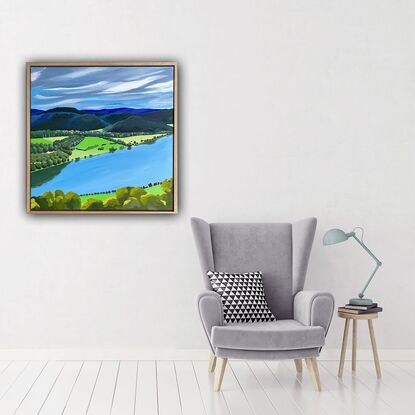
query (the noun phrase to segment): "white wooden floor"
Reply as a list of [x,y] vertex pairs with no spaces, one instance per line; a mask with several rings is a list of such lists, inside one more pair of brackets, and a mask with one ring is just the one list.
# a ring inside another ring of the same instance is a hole
[[314,392],[305,367],[303,375],[296,376],[294,362],[253,362],[231,361],[225,374],[222,392],[216,393],[212,391],[213,376],[207,372],[207,361],[103,361],[68,362],[58,361],[43,362],[39,361],[0,361],[0,415],[38,415],[133,415],[137,414],[150,415],[215,415],[324,414],[335,415],[351,414],[402,415],[415,413],[415,362],[382,362],[383,379],[377,381],[372,363],[359,361],[357,375],[352,375],[347,361],[343,380],[337,379],[337,362],[319,362],[323,391],[319,393]]

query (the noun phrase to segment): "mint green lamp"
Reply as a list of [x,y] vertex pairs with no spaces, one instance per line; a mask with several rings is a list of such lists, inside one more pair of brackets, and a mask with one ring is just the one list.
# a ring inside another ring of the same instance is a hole
[[[364,298],[364,293],[382,263],[368,248],[363,242],[363,232],[364,232],[362,228],[355,228],[352,232],[346,233],[342,230],[338,229],[332,229],[325,233],[323,240],[323,245],[330,245],[339,243],[343,242],[347,240],[351,237],[355,239],[369,255],[373,258],[376,263],[376,266],[362,290],[358,295],[359,298],[354,298],[349,300],[350,304],[357,305],[373,305],[372,299]],[[360,240],[353,231],[357,229],[362,229],[362,236]]]

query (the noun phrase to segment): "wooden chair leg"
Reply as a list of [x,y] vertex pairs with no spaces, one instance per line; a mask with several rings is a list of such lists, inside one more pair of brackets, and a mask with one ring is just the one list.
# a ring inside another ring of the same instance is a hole
[[214,390],[215,392],[220,391],[223,378],[228,358],[218,358],[216,368],[214,382]]
[[347,344],[348,340],[348,336],[350,321],[350,319],[346,318],[345,320],[345,324],[343,336],[342,346],[340,360],[338,373],[338,377],[342,378],[344,367],[345,359]]
[[379,379],[381,378],[381,371],[380,366],[379,359],[375,337],[374,329],[373,327],[373,323],[371,319],[369,319],[368,322],[370,336],[375,366],[378,380]]
[[208,368],[208,372],[212,373],[213,372],[214,372],[216,364],[216,359],[217,359],[215,355],[211,355],[210,358]]
[[294,359],[296,369],[297,373],[302,373],[302,360],[300,359]]
[[353,319],[353,328],[352,335],[353,333],[352,344],[352,371],[356,371],[357,350],[357,320],[355,319]]
[[317,359],[315,358],[305,358],[306,364],[311,378],[314,385],[316,391],[320,392],[321,390],[321,386],[319,372],[318,368]]

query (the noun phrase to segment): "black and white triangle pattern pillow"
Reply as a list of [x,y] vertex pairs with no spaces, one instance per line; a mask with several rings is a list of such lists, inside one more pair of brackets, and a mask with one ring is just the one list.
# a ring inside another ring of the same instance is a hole
[[265,299],[264,290],[261,272],[237,273],[213,272],[208,270],[207,275],[214,291],[220,295],[222,300],[225,322],[229,323],[244,322],[270,322],[276,320]]

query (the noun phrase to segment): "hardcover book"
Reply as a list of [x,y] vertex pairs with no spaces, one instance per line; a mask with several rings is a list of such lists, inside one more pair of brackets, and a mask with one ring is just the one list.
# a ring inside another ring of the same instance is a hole
[[348,309],[362,310],[366,310],[374,308],[375,308],[379,305],[376,303],[371,304],[373,305],[360,305],[346,304],[344,307]]
[[382,312],[384,308],[380,307],[376,307],[366,310],[357,310],[343,307],[339,307],[338,310],[340,312],[352,314],[368,314]]

